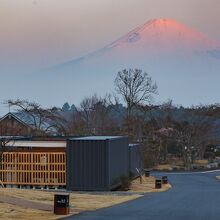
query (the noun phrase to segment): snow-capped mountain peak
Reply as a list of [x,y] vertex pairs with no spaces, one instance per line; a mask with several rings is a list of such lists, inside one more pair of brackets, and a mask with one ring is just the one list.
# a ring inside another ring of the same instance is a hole
[[179,23],[172,19],[154,19],[147,22],[143,25],[137,28],[130,32],[126,35],[106,47],[106,48],[125,47],[135,43],[135,47],[147,48],[148,47],[155,47],[159,46],[161,51],[162,49],[168,50],[172,50],[176,48],[199,50],[206,49],[210,50],[216,47],[217,43],[200,33],[184,25]]
[[[80,58],[57,66],[53,68],[46,74],[50,80],[58,78],[65,86],[64,90],[68,90],[70,95],[72,90],[76,91],[80,91],[81,97],[88,95],[95,92],[101,94],[112,91],[114,79],[118,71],[125,68],[139,68],[147,72],[158,84],[159,95],[158,100],[173,99],[175,103],[190,104],[206,103],[207,98],[213,102],[220,102],[220,100],[214,99],[218,93],[218,87],[220,68],[220,48],[217,43],[199,32],[175,21],[171,19],[155,19],[149,21],[110,44],[101,49]],[[186,89],[192,95],[189,97],[185,95]],[[206,88],[207,84],[212,85],[207,92]]]

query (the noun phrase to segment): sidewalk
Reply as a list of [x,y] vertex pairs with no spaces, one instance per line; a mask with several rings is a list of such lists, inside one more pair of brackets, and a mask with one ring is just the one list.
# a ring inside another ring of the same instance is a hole
[[13,205],[20,206],[26,208],[35,209],[45,211],[53,211],[53,205],[41,203],[39,202],[35,202],[28,200],[18,198],[10,196],[0,196],[0,203],[7,203]]

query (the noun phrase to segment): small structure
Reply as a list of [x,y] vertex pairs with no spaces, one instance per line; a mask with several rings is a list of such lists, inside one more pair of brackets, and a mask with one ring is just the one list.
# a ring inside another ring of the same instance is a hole
[[68,215],[70,211],[69,200],[69,194],[55,194],[54,197],[54,214],[59,215]]
[[67,145],[67,190],[72,190],[81,191],[85,190],[90,191],[98,191],[111,190],[119,186],[120,186],[120,177],[125,176],[129,176],[129,160],[128,139],[127,137],[111,136],[93,136],[89,137],[86,137],[69,139]]

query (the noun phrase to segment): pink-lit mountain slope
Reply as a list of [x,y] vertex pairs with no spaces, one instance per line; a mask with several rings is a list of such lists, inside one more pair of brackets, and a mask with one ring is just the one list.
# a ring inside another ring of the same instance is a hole
[[[149,73],[158,84],[159,92],[158,100],[162,100],[172,98],[175,102],[183,104],[194,104],[212,102],[220,102],[220,94],[218,98],[213,95],[218,93],[217,87],[219,87],[217,82],[220,78],[220,48],[216,42],[208,38],[202,34],[182,24],[177,23],[175,20],[167,19],[156,19],[150,21],[128,33],[123,37],[95,52],[75,60],[70,61],[50,69],[48,76],[56,78],[59,78],[59,82],[63,82],[70,93],[73,89],[80,91],[80,95],[83,96],[96,92],[102,94],[113,90],[113,81],[117,72],[123,68],[140,68]],[[186,89],[193,96],[186,96]]]
[[117,61],[118,65],[122,62],[129,62],[128,64],[140,63],[144,61],[148,62],[147,58],[148,59],[163,58],[169,56],[173,57],[180,56],[180,58],[184,58],[186,56],[190,56],[189,58],[195,56],[208,55],[215,58],[220,58],[220,48],[217,43],[210,39],[206,37],[200,33],[189,28],[184,25],[178,23],[174,20],[168,19],[157,19],[149,21],[142,26],[135,29],[123,37],[114,42],[100,50],[90,54],[77,60],[74,60],[63,65],[62,66],[84,62],[90,64],[95,64],[97,61],[100,65],[100,59],[109,63]]
[[213,41],[207,38],[201,34],[183,25],[178,23],[174,20],[168,19],[155,19],[157,20],[152,20],[148,22],[142,26],[137,28],[115,42],[105,48],[110,48],[115,49],[121,51],[125,51],[132,48],[133,49],[135,48],[136,52],[146,53],[149,52],[156,52],[160,54],[162,52],[174,52],[179,50],[188,51],[186,50],[192,51],[192,50],[196,51],[211,50],[216,48],[217,44]]

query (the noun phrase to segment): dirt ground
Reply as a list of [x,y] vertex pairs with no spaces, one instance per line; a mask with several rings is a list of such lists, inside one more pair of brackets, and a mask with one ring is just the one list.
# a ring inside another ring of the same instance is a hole
[[[107,207],[121,203],[141,197],[146,192],[158,192],[167,190],[171,187],[169,184],[163,185],[162,189],[154,189],[154,185],[155,177],[142,177],[142,184],[140,184],[140,179],[138,178],[133,181],[130,188],[129,193],[112,192],[100,193],[101,192],[93,193],[78,193],[76,192],[70,193],[70,198],[71,214],[76,214],[83,211],[90,211],[102,208]],[[32,219],[34,220],[40,219],[45,220],[47,219],[52,220],[61,218],[61,216],[54,215],[52,211],[44,211],[36,209],[29,208],[25,208],[20,205],[13,205],[0,202],[0,219],[13,219],[11,220],[17,219],[28,220]],[[56,192],[36,190],[17,189],[15,188],[0,188],[0,197],[6,196],[21,199],[28,201],[37,202],[41,204],[47,204],[53,206],[54,195]]]

